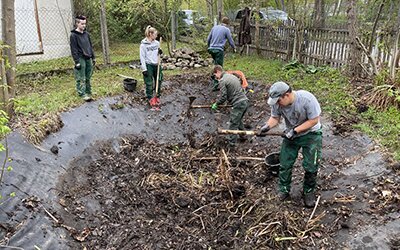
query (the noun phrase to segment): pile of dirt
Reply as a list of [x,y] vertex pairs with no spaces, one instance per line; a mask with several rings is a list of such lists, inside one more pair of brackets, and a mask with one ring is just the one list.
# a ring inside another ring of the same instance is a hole
[[[160,145],[155,142],[148,142],[143,138],[125,138],[119,147],[121,151],[117,153],[112,147],[106,145],[101,149],[102,158],[89,166],[72,170],[80,172],[83,183],[70,183],[66,180],[62,188],[67,191],[62,198],[64,206],[70,211],[77,223],[83,219],[91,234],[83,245],[91,249],[156,249],[160,248],[177,249],[193,248],[198,249],[239,249],[286,248],[294,241],[300,246],[306,247],[314,244],[336,246],[335,242],[328,236],[333,228],[325,228],[320,222],[325,213],[319,214],[309,220],[309,213],[297,207],[297,203],[279,203],[274,190],[275,181],[262,163],[258,164],[226,158],[230,154],[221,149],[209,138],[200,150],[190,148],[185,145]],[[208,152],[222,157],[213,161],[204,161],[198,160]]]

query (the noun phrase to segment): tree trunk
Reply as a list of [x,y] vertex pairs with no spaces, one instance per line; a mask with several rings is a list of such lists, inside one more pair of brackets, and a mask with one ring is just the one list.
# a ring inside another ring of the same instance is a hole
[[325,1],[323,0],[315,0],[314,10],[313,13],[313,17],[314,27],[324,27],[325,23]]
[[400,40],[400,5],[398,10],[397,17],[397,21],[396,25],[397,29],[394,41],[392,58],[392,62],[391,62],[389,71],[390,75],[390,77],[394,82],[396,75],[396,71],[398,64],[398,60],[397,60],[399,56],[399,49],[398,45]]
[[172,50],[175,50],[176,46],[176,14],[175,10],[172,10],[171,13],[171,44]]
[[281,0],[281,10],[286,12],[286,10],[284,0]]
[[109,46],[109,42],[107,24],[106,17],[105,0],[101,0],[100,20],[101,28],[102,45],[103,55],[104,64],[106,65],[110,65],[111,61],[110,62]]
[[209,18],[211,21],[212,22],[213,22],[214,16],[213,1],[214,0],[206,0],[208,13]]
[[348,22],[349,38],[350,46],[348,63],[348,72],[350,77],[354,78],[360,76],[361,72],[361,55],[362,57],[361,49],[357,41],[358,35],[358,24],[356,8],[356,0],[349,0],[348,3],[347,16],[348,14]]
[[333,16],[337,16],[340,12],[340,8],[341,6],[342,0],[338,0],[337,4],[335,4],[334,13],[333,11]]
[[223,13],[223,0],[218,0],[217,3],[217,12],[218,22],[220,23],[222,19]]
[[[259,56],[261,54],[260,41],[260,22],[258,18],[256,18],[255,25],[255,36],[254,40],[255,40],[256,51]],[[260,7],[259,0],[257,0],[256,3],[256,10],[259,11],[259,5]]]
[[14,0],[2,0],[2,40],[8,47],[3,50],[4,56],[8,57],[8,61],[11,66],[6,69],[6,77],[3,81],[4,84],[6,81],[6,86],[3,87],[3,99],[1,100],[6,106],[5,110],[11,117],[12,113],[12,105],[9,101],[9,98],[15,98],[15,79],[16,75],[15,71],[16,67],[16,47],[15,24]]

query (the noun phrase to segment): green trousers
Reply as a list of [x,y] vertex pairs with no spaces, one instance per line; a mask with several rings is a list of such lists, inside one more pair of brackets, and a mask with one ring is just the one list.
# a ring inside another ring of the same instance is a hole
[[[208,49],[208,53],[212,56],[214,65],[218,65],[223,66],[224,58],[224,52],[223,50],[213,49]],[[213,77],[212,76],[213,84],[213,90],[218,90],[219,86],[218,80],[217,80]]]
[[311,132],[307,134],[291,140],[284,138],[281,146],[280,155],[279,182],[279,190],[283,193],[289,193],[291,188],[292,170],[293,166],[297,158],[300,148],[302,149],[303,159],[302,165],[305,171],[303,186],[303,192],[307,193],[315,191],[316,186],[317,174],[321,160],[322,140],[322,134],[321,130],[316,132]]
[[74,75],[76,82],[76,89],[79,96],[90,95],[92,94],[91,89],[91,79],[93,72],[93,66],[92,59],[88,59],[80,58],[79,61],[81,67],[79,70],[75,68],[74,69]]
[[[148,99],[149,101],[152,97],[153,99],[153,89],[154,91],[156,87],[157,71],[158,65],[146,64],[147,72],[148,73],[147,77],[144,77],[144,80],[146,88],[146,96]],[[158,92],[157,97],[160,97],[161,95],[161,84],[163,80],[163,77],[162,68],[160,64],[159,80],[158,87]]]
[[[234,105],[230,114],[230,116],[229,129],[234,130],[244,130],[243,119],[244,116],[248,108],[248,100],[244,100]],[[229,135],[228,137],[228,141],[231,146],[235,145],[237,141],[238,135]]]

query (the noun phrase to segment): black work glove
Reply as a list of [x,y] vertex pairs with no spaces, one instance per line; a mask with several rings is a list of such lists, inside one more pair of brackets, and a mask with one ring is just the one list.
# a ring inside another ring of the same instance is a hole
[[81,64],[80,63],[76,63],[75,65],[75,69],[80,70],[81,68]]
[[93,68],[96,64],[96,61],[93,57],[92,62]]
[[158,49],[158,53],[159,55],[163,54],[163,52],[161,48]]
[[298,133],[293,129],[295,128],[291,129],[284,134],[283,137],[289,139],[289,140],[293,140],[295,135]]
[[267,124],[262,127],[261,128],[258,133],[257,136],[261,136],[262,137],[266,136],[266,133],[271,129],[269,125]]
[[148,75],[147,69],[146,71],[143,71],[142,73],[144,77],[147,77]]

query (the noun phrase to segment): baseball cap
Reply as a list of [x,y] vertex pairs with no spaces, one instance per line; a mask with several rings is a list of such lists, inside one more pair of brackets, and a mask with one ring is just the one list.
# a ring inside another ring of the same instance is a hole
[[272,105],[276,104],[276,103],[281,95],[285,94],[289,89],[289,87],[285,82],[279,81],[277,82],[276,82],[270,87],[269,92],[269,98],[267,102],[268,104],[272,106]]

